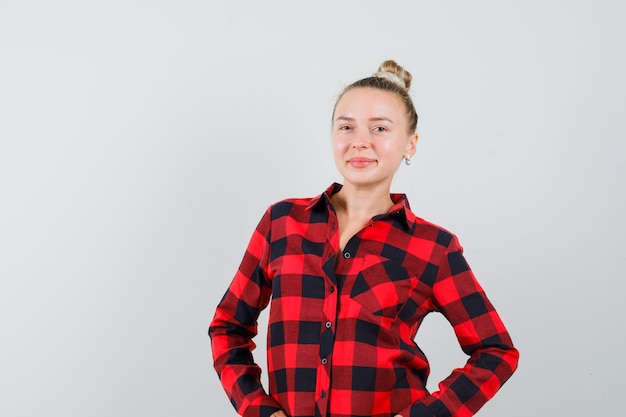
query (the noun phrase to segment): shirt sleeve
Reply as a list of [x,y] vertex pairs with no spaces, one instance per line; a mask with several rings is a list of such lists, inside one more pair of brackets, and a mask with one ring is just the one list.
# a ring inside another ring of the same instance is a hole
[[280,405],[266,393],[260,381],[261,369],[254,361],[252,354],[255,344],[252,339],[257,335],[258,329],[257,320],[261,311],[267,306],[271,295],[271,284],[268,279],[267,268],[269,257],[271,214],[271,207],[265,213],[251,237],[243,258],[239,267],[226,292],[217,307],[209,328],[214,365],[224,389],[232,404],[240,415],[246,417],[268,417],[276,411],[281,409]]
[[463,255],[463,251],[456,237],[453,236],[439,266],[438,276],[433,287],[433,299],[439,310],[451,324],[462,349],[470,357],[464,367],[454,370],[449,376],[439,383],[438,390],[400,413],[403,417],[421,417],[444,416],[466,417],[474,415],[500,388],[509,378],[517,367],[519,352],[514,346],[506,328],[470,269]]

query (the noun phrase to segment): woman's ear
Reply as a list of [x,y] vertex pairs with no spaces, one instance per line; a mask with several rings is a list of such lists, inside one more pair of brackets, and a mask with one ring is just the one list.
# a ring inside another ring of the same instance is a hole
[[414,155],[416,151],[416,144],[418,140],[419,135],[416,133],[410,135],[409,142],[408,142],[406,150],[411,159]]

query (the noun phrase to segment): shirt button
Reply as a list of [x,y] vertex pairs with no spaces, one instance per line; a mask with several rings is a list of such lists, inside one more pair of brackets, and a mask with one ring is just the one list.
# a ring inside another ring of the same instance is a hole
[[335,288],[331,286],[329,290],[332,294],[335,290]]
[[348,259],[349,257],[350,259],[351,255],[349,252],[345,252],[344,254],[344,258]]
[[325,391],[322,391],[320,394],[320,398],[324,398],[326,394]]
[[330,321],[327,321],[325,325],[326,327],[327,328],[331,328],[332,324]]
[[327,365],[327,358],[322,358],[321,363],[325,365],[326,363]]

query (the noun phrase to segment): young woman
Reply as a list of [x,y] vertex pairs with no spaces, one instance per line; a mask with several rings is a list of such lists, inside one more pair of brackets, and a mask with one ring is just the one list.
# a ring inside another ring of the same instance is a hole
[[[344,182],[332,185],[320,196],[285,200],[272,205],[263,216],[251,238],[241,264],[218,307],[209,329],[215,368],[232,404],[243,417],[399,417],[471,416],[491,398],[516,369],[518,356],[506,329],[469,268],[457,238],[448,231],[414,215],[404,194],[390,194],[391,181],[402,160],[408,164],[416,149],[417,114],[408,92],[412,75],[392,61],[385,61],[374,75],[351,84],[339,95],[332,117],[332,145],[335,162]],[[439,384],[439,390],[431,393],[425,388],[430,365],[413,338],[427,313],[441,312],[451,324],[468,361]],[[267,349],[269,392],[260,383],[260,370],[252,357],[259,313],[270,303]]]

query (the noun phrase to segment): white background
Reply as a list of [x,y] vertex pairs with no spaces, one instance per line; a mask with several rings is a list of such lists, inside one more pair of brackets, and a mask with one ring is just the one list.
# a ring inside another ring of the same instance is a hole
[[[314,196],[338,178],[329,149],[330,112],[343,85],[371,74],[384,59],[395,59],[414,74],[412,93],[420,114],[418,152],[411,166],[399,169],[393,190],[408,193],[414,212],[457,233],[474,271],[506,323],[521,354],[520,369],[479,415],[492,417],[616,415],[623,411],[624,290],[626,213],[626,24],[626,4],[622,0],[420,1],[213,2],[206,0],[150,1],[0,1],[0,416],[235,416],[213,370],[206,330],[216,305],[238,265],[251,232],[268,204],[286,197]],[[417,339],[433,363],[430,388],[465,360],[446,321],[438,316],[429,316]],[[264,332],[259,339],[258,361],[263,363]]]

